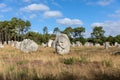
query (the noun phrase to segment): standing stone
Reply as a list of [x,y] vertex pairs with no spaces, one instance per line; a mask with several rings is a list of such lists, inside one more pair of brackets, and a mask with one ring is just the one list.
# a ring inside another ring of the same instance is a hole
[[11,41],[8,41],[8,45],[10,45]]
[[115,42],[114,45],[116,48],[118,46],[118,42]]
[[44,47],[47,47],[47,44],[44,43],[40,44]]
[[8,44],[6,43],[8,42],[4,41],[4,45]]
[[0,42],[0,48],[4,48],[4,44],[3,46]]
[[95,43],[95,47],[100,47],[100,44],[99,43]]
[[105,45],[105,49],[108,49],[110,46],[109,42],[105,42],[104,47]]
[[120,48],[120,44],[118,44],[117,47]]
[[52,48],[55,48],[55,43],[56,43],[54,39],[51,45]]
[[74,46],[76,45],[73,41],[71,45],[72,47],[76,47]]
[[38,45],[32,40],[28,39],[24,39],[21,43],[20,48],[20,50],[26,53],[32,52],[33,51],[37,51],[38,47]]
[[115,42],[114,46],[117,47],[118,46],[118,42]]
[[13,40],[11,41],[9,41],[8,44],[12,47],[16,46],[15,45]]
[[16,44],[16,48],[19,49],[21,48],[21,42],[17,42]]
[[82,43],[80,41],[76,41],[76,46],[79,46],[77,47],[82,46]]
[[51,47],[52,45],[53,40],[49,40],[47,44],[48,47]]
[[115,42],[114,46],[120,48],[120,44],[117,42]]
[[93,47],[95,45],[91,42],[89,42],[90,46]]
[[67,35],[65,34],[60,34],[56,36],[56,37],[55,43],[56,42],[55,46],[56,44],[55,49],[58,54],[68,54],[70,50],[70,41]]
[[90,45],[89,41],[88,43],[87,41],[84,45],[85,47],[89,47]]

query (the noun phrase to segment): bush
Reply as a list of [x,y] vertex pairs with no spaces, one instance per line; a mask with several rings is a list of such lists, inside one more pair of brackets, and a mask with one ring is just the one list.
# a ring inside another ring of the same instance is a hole
[[80,63],[84,63],[84,64],[88,63],[88,61],[87,57],[82,55],[81,57],[80,55],[79,61]]
[[110,60],[103,60],[102,63],[104,67],[111,67],[112,65],[112,61]]
[[73,58],[64,59],[64,64],[66,64],[70,65],[74,63],[74,58],[72,57]]

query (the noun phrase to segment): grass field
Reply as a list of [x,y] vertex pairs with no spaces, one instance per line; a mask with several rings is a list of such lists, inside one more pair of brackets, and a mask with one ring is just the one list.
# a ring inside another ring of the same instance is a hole
[[92,47],[72,47],[70,53],[66,55],[62,55],[56,54],[53,48],[47,48],[49,47],[44,48],[40,46],[39,45],[39,50],[36,52],[29,53],[27,54],[20,51],[13,47],[6,45],[5,48],[1,49],[0,50],[0,80],[120,80],[120,55],[111,55],[112,52],[116,51],[120,51],[120,49],[115,47],[112,47],[108,49],[104,49],[103,47],[96,47],[98,48]]

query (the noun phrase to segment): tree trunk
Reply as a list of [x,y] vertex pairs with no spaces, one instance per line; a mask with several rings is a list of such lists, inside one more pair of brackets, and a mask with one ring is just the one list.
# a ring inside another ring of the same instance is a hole
[[5,33],[1,32],[1,36],[2,44],[4,43],[4,34]]
[[2,42],[2,35],[0,31],[0,42]]
[[3,41],[7,43],[7,31],[5,31],[5,41]]

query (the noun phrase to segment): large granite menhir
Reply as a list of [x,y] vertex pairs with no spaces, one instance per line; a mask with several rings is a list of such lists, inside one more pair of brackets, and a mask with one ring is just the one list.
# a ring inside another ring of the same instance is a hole
[[33,51],[37,51],[38,47],[38,45],[32,40],[28,39],[24,39],[19,45],[21,46],[17,48],[20,48],[20,50],[26,53],[32,52]]
[[60,34],[56,36],[55,43],[55,49],[58,54],[68,54],[70,50],[70,44],[71,46],[70,41],[67,35],[65,34]]

